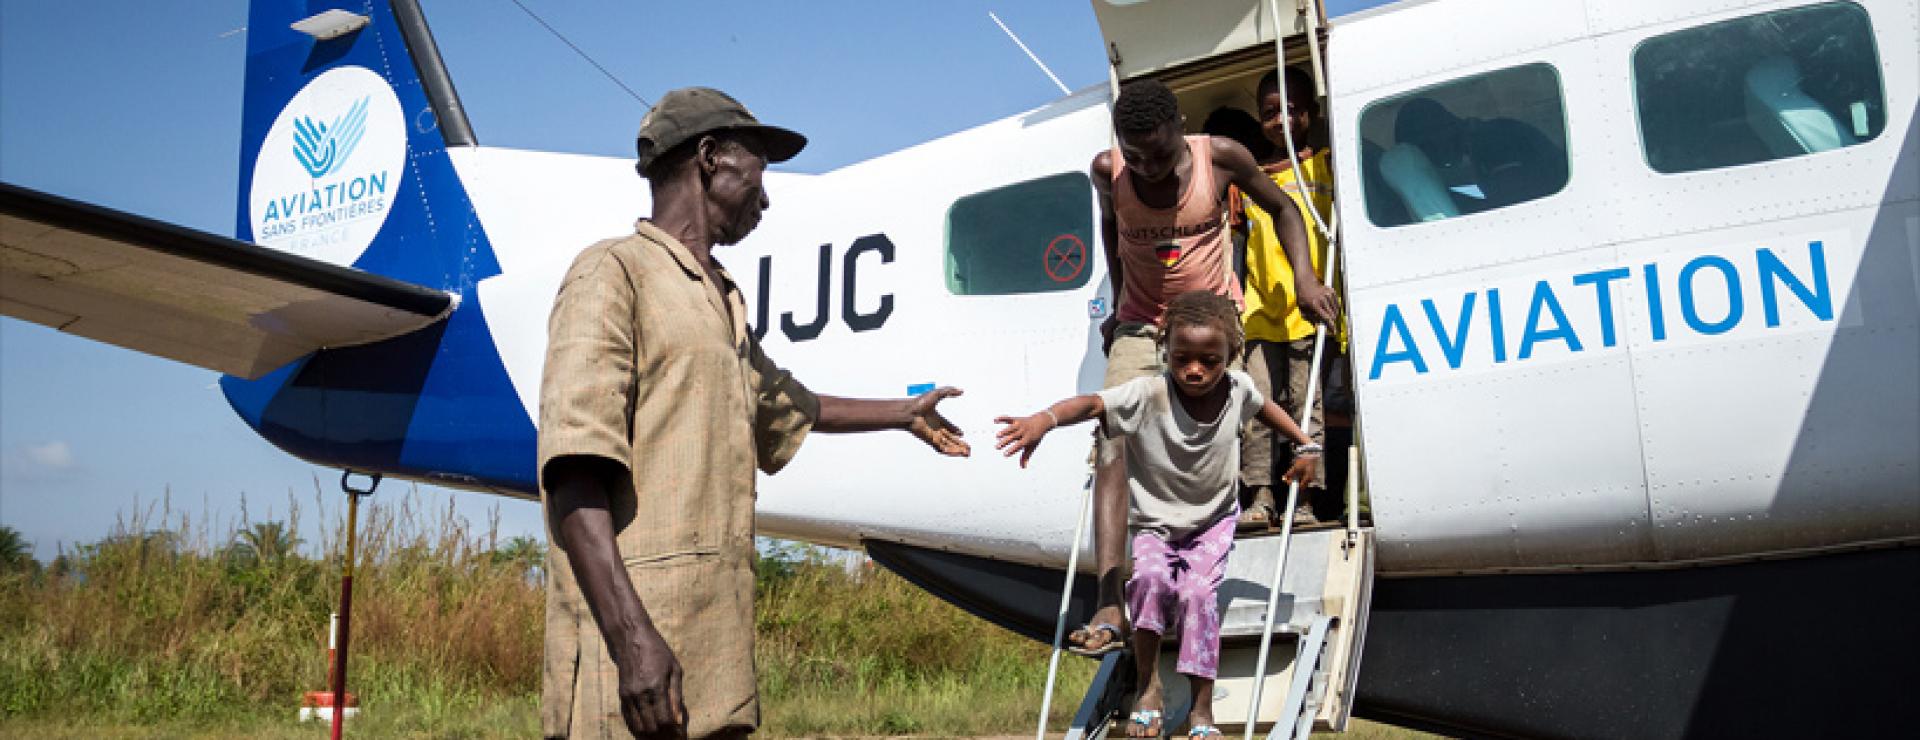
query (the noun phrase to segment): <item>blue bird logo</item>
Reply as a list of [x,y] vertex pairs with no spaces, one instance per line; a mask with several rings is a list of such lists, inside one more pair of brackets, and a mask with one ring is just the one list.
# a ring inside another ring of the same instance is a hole
[[300,116],[294,120],[293,154],[310,176],[317,179],[337,171],[350,156],[365,133],[369,97],[363,97],[330,123],[319,122],[308,116]]

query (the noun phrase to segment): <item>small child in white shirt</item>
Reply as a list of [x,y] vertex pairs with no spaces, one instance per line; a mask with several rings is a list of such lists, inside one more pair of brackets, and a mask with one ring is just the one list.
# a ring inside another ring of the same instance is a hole
[[1189,738],[1220,736],[1212,721],[1212,690],[1219,663],[1220,621],[1217,599],[1234,533],[1241,430],[1253,418],[1295,441],[1297,454],[1283,481],[1310,479],[1320,450],[1280,407],[1262,397],[1246,373],[1228,369],[1242,342],[1239,311],[1229,298],[1200,290],[1176,295],[1167,307],[1162,334],[1168,370],[1092,394],[1072,397],[1026,418],[1001,417],[996,447],[1009,456],[1019,453],[1023,467],[1046,434],[1054,428],[1099,418],[1104,435],[1125,438],[1130,497],[1133,573],[1126,586],[1133,629],[1132,640],[1141,689],[1128,729],[1128,737],[1158,737],[1161,732],[1162,691],[1155,668],[1162,635],[1170,628],[1178,629],[1181,651],[1175,668],[1189,679],[1193,693]]

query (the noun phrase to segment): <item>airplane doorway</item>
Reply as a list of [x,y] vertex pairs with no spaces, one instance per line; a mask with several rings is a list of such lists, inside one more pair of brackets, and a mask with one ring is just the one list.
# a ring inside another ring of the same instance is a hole
[[[1264,43],[1145,76],[1161,80],[1174,91],[1190,134],[1222,135],[1244,145],[1299,206],[1313,206],[1315,213],[1302,212],[1318,264],[1324,260],[1326,241],[1316,222],[1330,228],[1338,225],[1333,209],[1336,198],[1331,166],[1330,135],[1326,114],[1327,100],[1315,98],[1315,90],[1325,88],[1315,81],[1307,38],[1297,35],[1285,44],[1288,67],[1295,71],[1286,87],[1293,105],[1305,103],[1310,112],[1304,130],[1293,131],[1294,157],[1289,158],[1284,137],[1263,129],[1263,121],[1280,119],[1273,110],[1262,111],[1261,86],[1263,78],[1278,74],[1274,48]],[[1335,327],[1329,337],[1318,390],[1326,449],[1322,484],[1308,488],[1314,518],[1331,526],[1345,520],[1351,444],[1359,415],[1353,401],[1352,374],[1341,327]],[[1261,291],[1247,282],[1250,276],[1258,282],[1268,264],[1283,263],[1271,238],[1260,238],[1260,228],[1271,228],[1269,220],[1235,191],[1229,198],[1236,254],[1235,269],[1248,296],[1248,339],[1256,340],[1283,327],[1265,328],[1257,315],[1287,313],[1261,304]],[[1281,287],[1268,301],[1290,303],[1290,268],[1282,280],[1266,280]],[[1337,291],[1343,290],[1339,263],[1332,274],[1321,276]],[[1368,519],[1364,488],[1358,495],[1360,515]],[[1279,470],[1288,463],[1285,449],[1274,454]],[[1291,172],[1295,159],[1305,176]]]

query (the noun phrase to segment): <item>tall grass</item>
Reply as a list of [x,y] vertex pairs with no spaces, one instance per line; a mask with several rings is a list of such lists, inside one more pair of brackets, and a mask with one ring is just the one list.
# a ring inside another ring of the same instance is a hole
[[[274,537],[300,531],[298,505],[278,531],[243,519],[223,527],[191,522],[162,504],[125,515],[108,538],[65,554],[49,568],[0,572],[0,735],[51,734],[141,736],[142,727],[169,736],[275,736],[286,733],[302,692],[325,688],[325,627],[337,600],[344,531],[337,516],[309,548]],[[769,735],[900,734],[952,735],[1030,730],[1045,669],[1046,649],[981,622],[872,566],[848,567],[824,551],[785,545],[763,555],[759,571],[756,658],[762,690],[764,731]],[[542,543],[500,539],[493,522],[479,528],[448,510],[425,510],[415,494],[370,499],[361,509],[360,561],[356,579],[350,683],[365,713],[359,731],[375,736],[522,737],[536,734],[544,586],[538,564]],[[1092,673],[1090,662],[1067,661],[1057,722],[1063,722]]]
[[[121,723],[226,723],[253,717],[291,716],[302,692],[326,687],[325,630],[336,603],[344,532],[338,522],[328,529],[313,554],[243,546],[245,526],[221,532],[180,519],[164,506],[123,517],[108,538],[64,555],[42,575],[11,577],[0,586],[0,717],[62,716]],[[369,713],[382,705],[406,705],[414,713],[473,710],[527,693],[538,683],[542,592],[520,564],[492,557],[493,531],[477,532],[452,512],[422,512],[417,494],[389,503],[377,500],[363,507],[361,565],[356,580],[352,680]]]
[[[778,735],[861,734],[924,734],[940,736],[1031,730],[1045,680],[1046,648],[967,615],[871,564],[844,568],[811,558],[764,557],[759,575],[756,652],[766,731]],[[1093,663],[1071,658],[1065,662],[1052,722],[1063,727],[1092,677]]]

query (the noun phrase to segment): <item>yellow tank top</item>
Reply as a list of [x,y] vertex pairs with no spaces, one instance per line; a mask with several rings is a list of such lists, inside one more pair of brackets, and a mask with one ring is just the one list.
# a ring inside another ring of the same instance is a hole
[[[1247,278],[1242,318],[1248,340],[1291,341],[1313,336],[1314,328],[1304,317],[1295,300],[1293,270],[1282,248],[1270,214],[1248,200],[1246,207],[1249,232],[1247,242]],[[1326,239],[1306,212],[1308,196],[1323,219],[1331,219],[1333,214],[1333,176],[1328,152],[1321,152],[1299,162],[1305,177],[1300,179],[1290,166],[1270,176],[1301,210],[1316,273],[1325,280],[1322,262]]]

